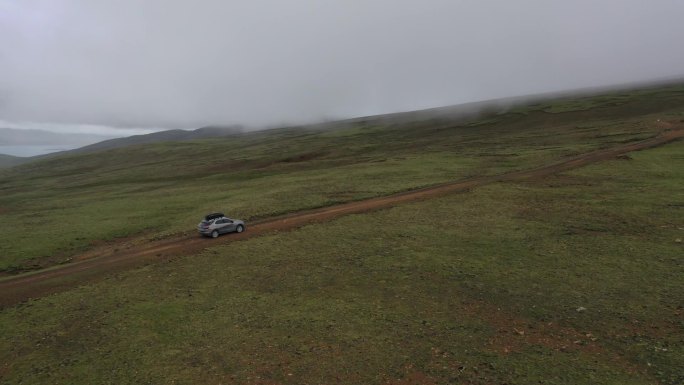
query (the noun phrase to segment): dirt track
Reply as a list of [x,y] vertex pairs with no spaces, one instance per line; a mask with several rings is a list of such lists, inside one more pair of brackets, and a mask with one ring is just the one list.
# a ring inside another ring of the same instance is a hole
[[421,200],[469,190],[479,186],[497,182],[536,179],[596,162],[611,159],[622,154],[659,146],[684,137],[684,129],[665,131],[656,137],[611,148],[599,150],[530,170],[520,171],[494,176],[473,178],[383,197],[348,203],[271,218],[249,224],[248,230],[241,234],[235,234],[214,239],[202,238],[196,235],[183,235],[142,245],[133,246],[120,250],[112,246],[106,251],[94,257],[76,256],[76,262],[37,272],[7,278],[0,280],[0,308],[13,305],[30,298],[35,298],[71,288],[119,270],[167,259],[174,256],[195,253],[212,246],[246,239],[277,231],[291,230],[310,223],[328,221],[341,216],[386,208],[408,202]]

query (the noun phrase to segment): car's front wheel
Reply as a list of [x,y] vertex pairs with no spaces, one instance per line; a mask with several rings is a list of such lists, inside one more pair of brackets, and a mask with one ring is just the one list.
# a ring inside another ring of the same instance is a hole
[[242,225],[238,225],[236,229],[236,232],[239,233],[243,232],[244,230],[244,226]]
[[211,234],[212,238],[217,238],[219,235],[218,231],[214,230]]

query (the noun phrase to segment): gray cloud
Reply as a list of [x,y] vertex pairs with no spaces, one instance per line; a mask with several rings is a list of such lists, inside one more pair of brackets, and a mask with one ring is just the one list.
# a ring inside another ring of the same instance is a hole
[[119,126],[187,128],[210,124],[242,123],[256,126],[310,121],[418,109],[499,97],[684,75],[684,51],[680,47],[684,32],[684,3],[678,0],[587,0],[571,1],[549,0],[491,1],[473,0],[253,0],[235,1],[213,0],[0,0],[0,120]]

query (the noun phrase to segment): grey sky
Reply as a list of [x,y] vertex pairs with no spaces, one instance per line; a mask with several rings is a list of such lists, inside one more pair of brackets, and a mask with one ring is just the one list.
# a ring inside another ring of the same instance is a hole
[[57,123],[55,131],[67,130],[71,124],[100,126],[190,128],[211,124],[243,123],[254,126],[292,123],[409,110],[501,97],[684,75],[684,22],[684,1],[678,0],[412,0],[238,0],[0,0],[0,120],[15,122]]

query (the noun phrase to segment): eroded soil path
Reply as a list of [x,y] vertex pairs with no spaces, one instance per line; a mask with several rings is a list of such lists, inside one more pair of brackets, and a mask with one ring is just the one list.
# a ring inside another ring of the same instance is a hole
[[328,221],[345,215],[362,213],[386,208],[409,202],[423,200],[457,192],[462,192],[491,183],[535,179],[581,167],[593,163],[614,158],[625,153],[656,147],[684,137],[684,129],[668,130],[653,138],[587,153],[533,169],[492,176],[478,177],[376,198],[342,204],[270,218],[248,224],[247,232],[211,239],[187,234],[142,245],[122,245],[118,248],[114,245],[96,254],[91,252],[73,258],[75,262],[36,272],[0,279],[0,308],[10,306],[26,300],[65,290],[99,278],[117,271],[182,255],[194,254],[212,246],[248,239],[270,233],[295,229],[307,224]]

